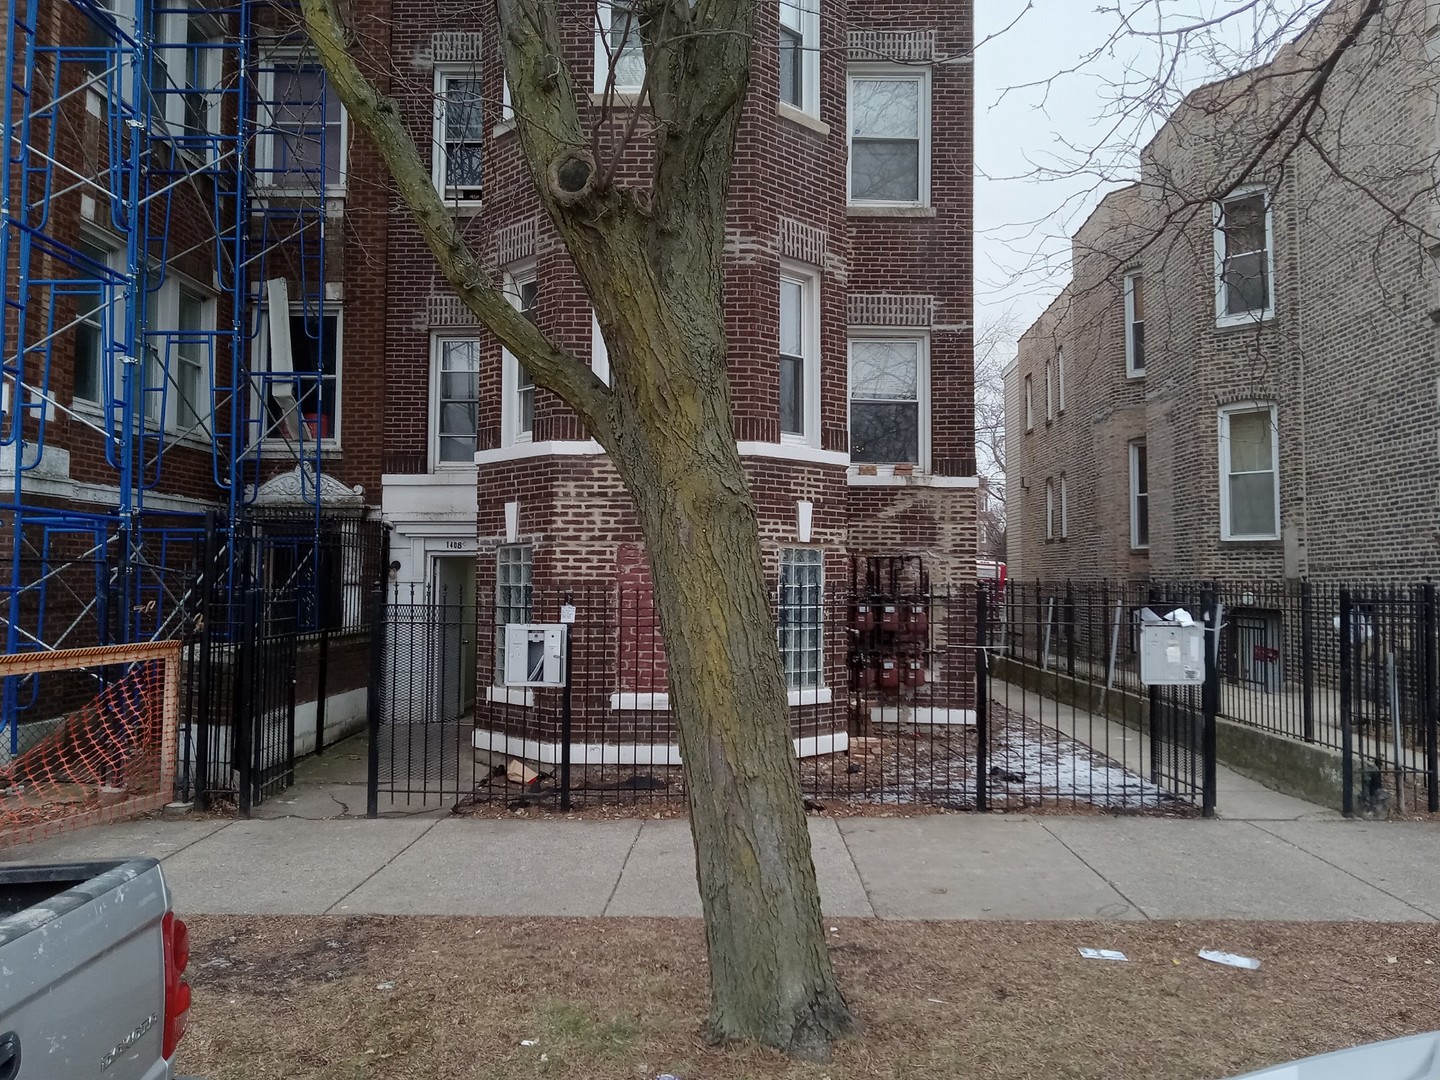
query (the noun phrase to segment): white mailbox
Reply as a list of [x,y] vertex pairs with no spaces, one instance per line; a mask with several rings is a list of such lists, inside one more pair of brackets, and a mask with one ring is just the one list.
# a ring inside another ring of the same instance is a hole
[[1154,619],[1143,619],[1139,628],[1140,678],[1145,685],[1172,685],[1203,684],[1205,680],[1205,628],[1200,624]]
[[566,681],[565,650],[567,626],[560,624],[508,624],[505,628],[505,685],[515,687],[563,687]]

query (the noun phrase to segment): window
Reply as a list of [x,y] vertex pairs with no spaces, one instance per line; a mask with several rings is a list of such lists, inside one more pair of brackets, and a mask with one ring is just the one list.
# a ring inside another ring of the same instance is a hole
[[819,0],[779,0],[779,101],[818,118],[819,110]]
[[[107,311],[109,288],[96,281],[84,282],[73,294],[78,322],[76,326],[73,398],[100,405],[105,393],[106,337],[112,330],[107,326],[111,312]],[[101,275],[111,264],[115,254],[82,239],[77,246],[81,254],[95,265],[93,274]]]
[[437,338],[435,342],[435,391],[433,408],[434,424],[434,460],[437,465],[473,464],[478,426],[480,343],[477,338]]
[[818,445],[819,381],[818,348],[818,279],[802,270],[782,268],[779,284],[779,345],[778,352],[780,429],[782,441],[801,442]]
[[1274,540],[1279,538],[1279,507],[1278,444],[1275,406],[1265,404],[1231,406],[1220,411],[1221,535],[1223,540]]
[[1264,189],[1242,189],[1215,208],[1215,230],[1217,305],[1217,325],[1237,325],[1270,317],[1273,313],[1271,231],[1271,217],[1268,194]]
[[495,686],[504,686],[504,669],[506,624],[524,624],[532,621],[532,552],[530,547],[522,545],[509,545],[498,548],[495,601]]
[[183,118],[183,99],[176,92],[177,84],[172,82],[171,61],[182,59],[160,43],[177,40],[175,29],[176,22],[181,21],[183,30],[183,13],[173,17],[161,3],[143,5],[143,39],[151,45],[148,54],[149,67],[147,77],[149,100],[143,103],[153,128],[162,133],[168,130],[172,123],[178,126]]
[[1143,439],[1129,443],[1130,506],[1131,544],[1133,549],[1144,550],[1149,548],[1148,482],[1147,444]]
[[179,291],[176,323],[174,389],[176,396],[176,426],[181,435],[199,433],[209,435],[208,419],[209,409],[203,398],[208,393],[207,381],[208,357],[211,341],[209,333],[213,328],[213,311],[210,299],[182,286]]
[[173,134],[194,140],[187,145],[208,159],[214,150],[203,138],[218,131],[220,67],[225,33],[223,22],[200,8],[196,0],[173,0],[145,7],[146,27],[151,36],[149,83],[153,94],[148,106],[153,123]]
[[1057,413],[1064,413],[1066,405],[1066,375],[1065,358],[1063,350],[1057,351],[1056,362],[1057,390]]
[[260,185],[274,189],[302,192],[343,190],[346,173],[346,115],[336,95],[327,90],[324,72],[318,61],[295,54],[278,54],[261,63],[260,73],[261,98],[258,111],[257,172]]
[[849,203],[915,207],[929,204],[929,73],[892,67],[851,69],[849,80],[848,109],[849,151]]
[[1045,484],[1045,539],[1049,541],[1054,539],[1055,533],[1055,496],[1053,479],[1047,478]]
[[1052,364],[1049,360],[1045,362],[1044,370],[1045,411],[1047,423],[1053,421],[1055,415],[1054,406],[1053,377]]
[[610,385],[610,371],[608,346],[598,322],[598,318],[592,310],[591,360],[591,367],[598,378],[606,384]]
[[1032,375],[1028,374],[1024,378],[1024,394],[1025,426],[1026,432],[1033,431],[1035,421],[1034,404],[1033,381]]
[[1125,276],[1125,354],[1127,375],[1137,377],[1145,375],[1145,350],[1144,327],[1145,312],[1143,275],[1138,272]]
[[1059,479],[1059,504],[1060,508],[1059,523],[1059,535],[1061,539],[1068,539],[1068,483],[1066,474],[1062,473]]
[[265,438],[295,439],[301,427],[306,441],[340,438],[340,410],[339,403],[342,321],[339,311],[318,312],[296,303],[288,312],[288,332],[290,351],[288,359],[268,353],[270,334],[264,333],[268,357],[267,372],[261,381],[265,392],[267,423]]
[[[123,65],[118,63],[116,29],[128,36],[134,33],[134,0],[97,0],[94,6],[96,10],[87,13],[90,20],[86,46],[90,53],[85,63],[86,72],[97,81],[94,88],[103,92],[107,89],[107,77],[120,80],[123,95],[128,99],[131,89],[125,85],[126,73]],[[113,25],[107,20],[102,23],[101,11],[113,18]]]
[[474,203],[480,200],[482,191],[483,87],[479,74],[473,70],[463,72],[438,70],[435,76],[435,108],[433,142],[433,178],[438,192],[447,201]]
[[787,548],[782,551],[779,589],[778,636],[787,688],[792,691],[814,689],[823,686],[823,563],[821,550],[813,548]]
[[597,31],[594,73],[594,88],[596,93],[604,93],[608,89],[616,93],[636,94],[641,90],[645,76],[645,62],[639,17],[632,3],[620,0],[598,3],[599,26]]
[[[533,435],[536,389],[533,379],[525,367],[506,349],[503,354],[502,391],[504,395],[502,410],[502,435],[504,444],[529,441]],[[505,290],[509,301],[530,321],[535,322],[538,296],[538,286],[534,266],[512,270],[506,275]]]
[[925,374],[923,368],[924,340],[919,338],[883,339],[851,340],[849,377],[851,461],[858,463],[921,463],[923,421],[921,410]]
[[[191,10],[186,17],[186,55],[182,66],[185,73],[182,100],[183,127],[187,136],[204,136],[218,132],[220,125],[220,100],[219,89],[224,43],[224,26],[219,20],[206,13]],[[210,157],[211,151],[207,143],[205,156]]]

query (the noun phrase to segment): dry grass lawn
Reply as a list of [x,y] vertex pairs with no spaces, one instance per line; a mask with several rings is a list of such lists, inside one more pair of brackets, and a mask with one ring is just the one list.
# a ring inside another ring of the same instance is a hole
[[[1440,1028],[1440,940],[1432,926],[1345,924],[907,923],[831,920],[832,949],[846,990],[866,1025],[865,1037],[842,1046],[828,1066],[803,1065],[751,1048],[709,1048],[699,1032],[706,996],[701,927],[694,920],[264,917],[205,917],[192,920],[195,1002],[179,1069],[215,1080],[493,1080],[535,1077],[571,1080],[650,1080],[665,1072],[686,1080],[950,1080],[1133,1080],[1154,1077],[1209,1080],[1348,1045]],[[1220,947],[1263,959],[1259,973],[1219,967],[1195,958],[1201,947]],[[1129,963],[1083,960],[1078,945],[1121,949]]]

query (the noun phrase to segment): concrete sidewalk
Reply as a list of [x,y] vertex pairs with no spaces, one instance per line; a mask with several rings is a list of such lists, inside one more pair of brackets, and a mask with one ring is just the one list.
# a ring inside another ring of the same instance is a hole
[[[830,915],[910,919],[1233,919],[1431,921],[1440,916],[1440,825],[1315,820],[1260,821],[954,814],[906,819],[810,819],[825,912]],[[96,828],[24,848],[0,849],[0,859],[30,861],[136,856],[161,857],[182,913],[698,916],[691,838],[685,821],[486,820],[423,816],[406,818],[142,821]]]

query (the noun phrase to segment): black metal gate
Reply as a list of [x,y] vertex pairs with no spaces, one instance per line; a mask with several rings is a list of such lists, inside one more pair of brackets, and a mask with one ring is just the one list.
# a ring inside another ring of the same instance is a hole
[[288,592],[268,595],[257,588],[246,592],[243,604],[247,632],[241,638],[235,697],[240,723],[235,726],[237,743],[234,755],[238,768],[238,804],[241,816],[247,816],[252,806],[288,788],[293,782],[295,759],[296,674],[299,634],[293,613],[294,599]]
[[476,681],[474,604],[414,585],[373,593],[369,722],[369,774],[367,812],[371,818],[386,811],[421,811],[447,808],[473,792],[475,761],[473,738]]
[[202,806],[232,799],[241,815],[294,783],[297,737],[297,700],[314,702],[316,751],[324,748],[331,636],[367,634],[370,612],[365,603],[367,586],[381,578],[388,555],[382,523],[359,514],[336,514],[322,519],[318,532],[313,512],[287,514],[271,511],[224,531],[212,517],[205,552],[190,594],[190,634],[184,654],[183,722],[180,734],[180,797],[196,799]]

